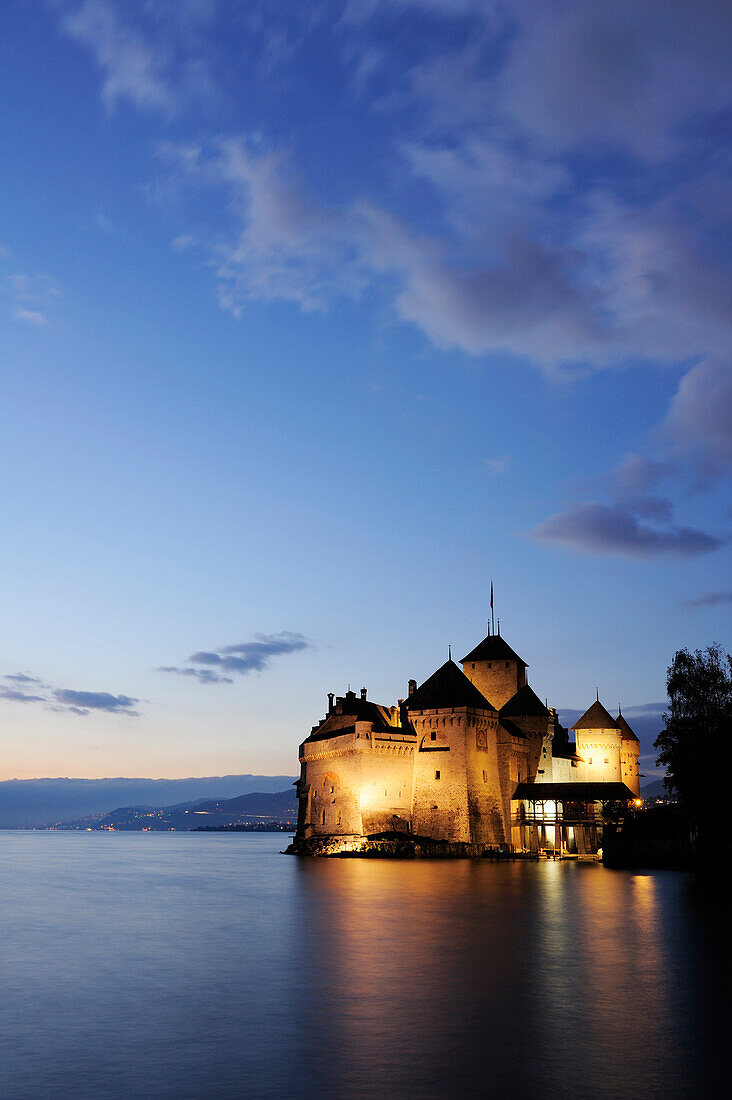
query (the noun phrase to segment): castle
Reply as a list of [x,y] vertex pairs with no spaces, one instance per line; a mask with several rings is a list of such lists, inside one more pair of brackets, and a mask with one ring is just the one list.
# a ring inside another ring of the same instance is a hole
[[327,713],[300,746],[301,775],[296,785],[299,804],[297,842],[329,838],[346,842],[385,833],[405,833],[474,847],[584,855],[596,852],[602,837],[602,806],[612,802],[626,803],[639,796],[639,741],[620,712],[614,719],[597,699],[572,728],[576,739],[571,743],[554,710],[544,705],[526,681],[526,664],[500,635],[500,625],[461,660],[462,671],[451,657],[421,685],[410,679],[407,698],[390,707],[368,700],[366,688],[337,697],[330,693]]

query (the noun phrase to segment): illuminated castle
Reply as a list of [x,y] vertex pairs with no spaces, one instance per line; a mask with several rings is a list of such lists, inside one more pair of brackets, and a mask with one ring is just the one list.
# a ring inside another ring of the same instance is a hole
[[484,847],[587,854],[596,851],[601,839],[602,805],[614,801],[627,802],[639,795],[638,740],[621,713],[614,719],[597,699],[574,726],[575,743],[526,682],[526,664],[499,633],[490,633],[461,661],[462,670],[450,659],[419,686],[410,679],[407,698],[390,707],[371,702],[364,687],[359,695],[349,690],[342,698],[329,694],[328,713],[300,746],[301,775],[297,785],[299,809],[297,838],[357,838],[395,832]]

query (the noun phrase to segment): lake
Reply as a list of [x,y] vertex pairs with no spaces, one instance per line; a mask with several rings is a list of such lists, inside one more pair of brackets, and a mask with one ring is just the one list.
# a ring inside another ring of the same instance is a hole
[[280,855],[286,834],[124,834],[0,832],[0,1095],[4,1098],[413,1097],[677,1098],[720,1095],[729,1041],[729,932],[715,883],[702,884],[685,873],[612,871],[588,864],[464,861],[301,860]]

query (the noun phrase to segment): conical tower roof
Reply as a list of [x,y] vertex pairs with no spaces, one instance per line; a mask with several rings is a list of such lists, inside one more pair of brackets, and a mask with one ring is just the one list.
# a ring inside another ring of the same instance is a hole
[[461,663],[470,662],[501,660],[515,661],[524,667],[528,667],[527,665],[499,634],[489,634],[469,653],[462,659]]
[[500,717],[549,717],[549,711],[530,686],[525,684],[500,708]]
[[446,663],[430,676],[406,701],[407,710],[420,710],[447,709],[457,707],[468,707],[484,710],[496,710],[450,658]]
[[600,702],[599,697],[572,727],[573,730],[596,729],[610,729],[617,728],[617,722]]
[[619,714],[616,720],[616,725],[621,731],[622,739],[637,742],[639,742],[639,739],[624,717],[620,708],[619,709]]

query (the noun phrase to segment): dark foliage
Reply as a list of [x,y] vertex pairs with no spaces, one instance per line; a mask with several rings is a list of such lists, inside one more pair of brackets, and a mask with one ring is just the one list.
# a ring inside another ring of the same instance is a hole
[[658,765],[667,768],[666,786],[675,789],[682,805],[688,812],[697,830],[700,846],[717,848],[721,843],[721,813],[725,800],[726,760],[732,729],[732,657],[724,652],[718,644],[691,653],[684,648],[676,653],[667,673],[669,708],[664,714],[665,726],[654,743],[659,752]]

